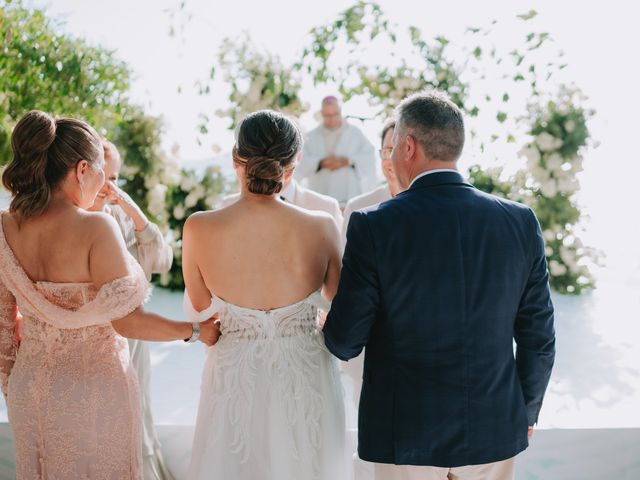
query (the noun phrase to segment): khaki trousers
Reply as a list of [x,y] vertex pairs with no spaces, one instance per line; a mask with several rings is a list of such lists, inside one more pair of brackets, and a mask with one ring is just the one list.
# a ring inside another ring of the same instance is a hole
[[400,465],[382,464],[374,463],[375,480],[514,480],[514,458],[492,463],[459,467],[448,468],[425,466]]

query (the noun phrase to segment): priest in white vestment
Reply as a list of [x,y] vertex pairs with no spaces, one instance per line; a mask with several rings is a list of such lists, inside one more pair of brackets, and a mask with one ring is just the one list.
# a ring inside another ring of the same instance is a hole
[[322,124],[309,132],[305,140],[302,160],[296,171],[296,177],[310,189],[336,199],[342,208],[352,198],[374,187],[377,183],[375,163],[375,149],[359,128],[349,123],[343,118],[340,105],[336,97],[330,96],[322,101]]

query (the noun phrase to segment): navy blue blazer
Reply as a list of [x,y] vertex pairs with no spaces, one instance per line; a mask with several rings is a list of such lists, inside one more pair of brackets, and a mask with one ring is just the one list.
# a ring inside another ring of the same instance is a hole
[[359,415],[359,455],[362,460],[381,463],[451,467],[487,463],[511,458],[528,446],[527,429],[536,422],[554,361],[555,337],[543,237],[536,216],[528,207],[487,194],[469,185],[458,172],[436,172],[420,178],[408,190],[372,209],[354,212],[350,220],[339,288],[324,327],[325,344],[342,361],[356,357],[366,345]]

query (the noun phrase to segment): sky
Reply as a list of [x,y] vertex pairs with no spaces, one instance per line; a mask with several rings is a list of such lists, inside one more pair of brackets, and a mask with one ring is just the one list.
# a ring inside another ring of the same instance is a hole
[[[565,80],[575,82],[589,98],[587,105],[597,111],[589,126],[599,146],[585,153],[585,171],[580,177],[582,188],[578,198],[585,211],[583,240],[606,253],[609,269],[604,275],[640,275],[640,217],[637,213],[637,182],[640,175],[637,113],[640,106],[640,66],[635,46],[640,45],[640,32],[637,27],[638,9],[632,2],[613,0],[605,2],[509,1],[478,1],[419,2],[404,0],[381,0],[379,4],[389,18],[401,28],[416,24],[427,35],[441,34],[455,38],[469,26],[488,25],[494,19],[514,25],[514,31],[506,33],[502,41],[508,43],[509,37],[526,33],[515,29],[528,27],[511,21],[515,15],[535,8],[539,13],[531,27],[551,34],[557,47],[563,50],[569,66],[564,73]],[[212,145],[217,145],[224,151],[230,151],[233,139],[223,120],[215,120],[211,134],[199,145],[196,141],[197,116],[204,111],[213,117],[214,109],[227,107],[225,86],[218,84],[210,97],[204,99],[196,94],[195,82],[207,76],[222,39],[247,32],[259,47],[278,55],[286,62],[296,58],[310,28],[330,21],[353,2],[346,0],[324,0],[320,2],[304,2],[291,0],[215,2],[211,0],[187,0],[184,12],[172,19],[169,12],[178,10],[180,0],[112,0],[107,3],[94,0],[31,0],[30,4],[46,8],[50,15],[59,20],[64,31],[116,51],[118,57],[128,62],[134,73],[132,97],[152,114],[162,116],[165,126],[163,144],[167,150],[177,143],[183,161],[205,160],[213,156]],[[303,127],[313,127],[317,102],[330,91],[310,91],[305,93],[314,108],[303,120]],[[508,165],[517,161],[512,151],[496,162]],[[362,114],[362,106],[346,104],[345,113]],[[367,134],[374,140],[380,125],[374,123],[366,127]],[[482,159],[481,153],[467,151],[465,156]],[[174,38],[168,34],[171,26],[178,27]],[[485,162],[495,164],[496,160],[487,158]]]

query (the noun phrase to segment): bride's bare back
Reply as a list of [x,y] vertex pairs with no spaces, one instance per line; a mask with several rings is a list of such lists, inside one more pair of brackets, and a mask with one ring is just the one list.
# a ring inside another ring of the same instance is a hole
[[295,303],[322,287],[325,297],[331,298],[335,295],[340,271],[339,233],[333,218],[321,212],[312,212],[287,204],[272,196],[258,195],[245,192],[237,203],[219,211],[205,212],[192,216],[185,225],[183,245],[183,267],[187,288],[193,304],[198,309],[206,308],[210,303],[211,292],[228,302],[244,307],[267,310]]

